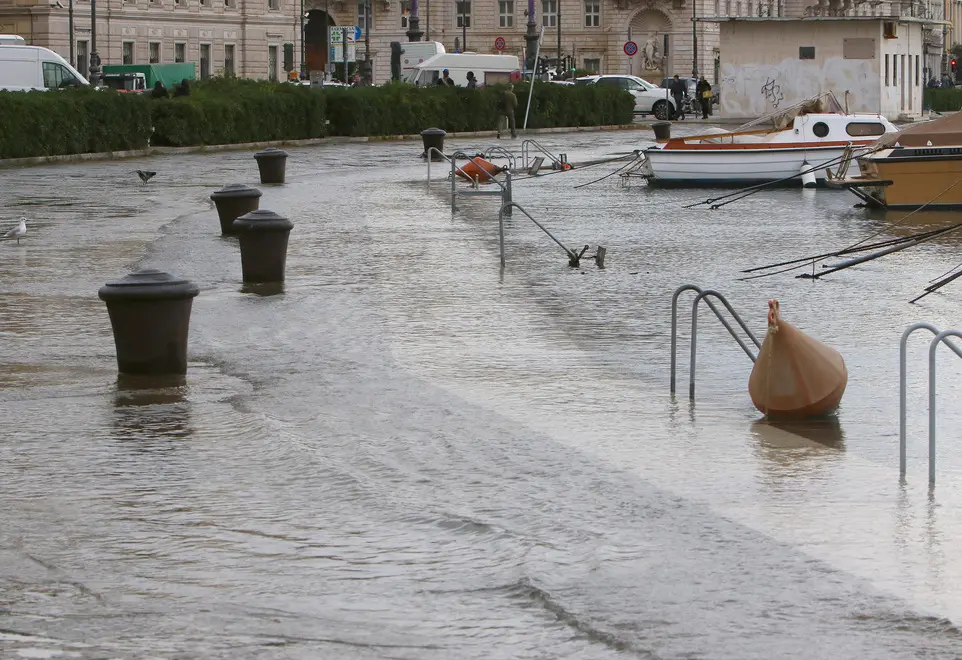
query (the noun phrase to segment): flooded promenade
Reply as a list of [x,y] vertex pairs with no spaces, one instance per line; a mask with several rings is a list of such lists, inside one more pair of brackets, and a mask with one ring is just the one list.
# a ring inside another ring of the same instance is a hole
[[[607,247],[607,267],[569,268],[565,254],[519,213],[506,226],[507,267],[499,268],[496,198],[465,198],[453,216],[442,179],[427,189],[419,144],[401,142],[289,149],[287,185],[262,187],[261,205],[293,220],[284,293],[273,295],[243,287],[236,239],[221,237],[209,194],[227,183],[258,184],[252,153],[238,151],[0,171],[5,222],[26,215],[30,232],[22,243],[0,242],[0,658],[553,659],[959,658],[962,648],[962,363],[944,348],[939,359],[938,486],[927,485],[927,336],[910,343],[908,478],[898,483],[898,340],[910,322],[960,328],[960,284],[908,305],[928,282],[962,262],[962,238],[952,234],[817,281],[778,276],[741,282],[740,269],[840,248],[878,233],[881,240],[958,221],[950,213],[872,214],[845,191],[772,190],[714,211],[682,208],[717,193],[623,187],[617,175],[579,189],[622,165],[611,163],[515,182],[513,198],[569,246]],[[747,396],[750,361],[703,308],[699,317],[697,400],[687,399],[689,296],[682,297],[678,397],[668,394],[671,292],[686,282],[720,290],[761,337],[769,298],[781,300],[782,318],[842,352],[850,381],[835,423],[786,427],[764,423]],[[109,320],[97,289],[136,268],[157,268],[194,281],[202,291],[194,301],[186,383],[142,389],[118,379]],[[576,163],[622,155],[647,143],[648,131],[547,135],[538,141]],[[448,142],[447,149],[485,147],[490,140]],[[133,171],[139,167],[159,172],[145,187]]]

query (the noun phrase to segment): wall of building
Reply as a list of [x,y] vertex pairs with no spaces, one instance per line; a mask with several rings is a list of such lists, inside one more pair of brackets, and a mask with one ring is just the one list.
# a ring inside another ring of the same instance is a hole
[[[921,110],[921,86],[915,83],[914,56],[921,56],[921,29],[918,24],[898,23],[898,39],[882,39],[882,21],[834,21],[800,20],[796,22],[726,22],[721,25],[721,113],[728,117],[758,117],[831,90],[853,112],[880,112],[893,119],[902,114],[919,114]],[[901,86],[884,85],[884,54],[912,57],[912,84],[905,87],[904,104]],[[846,49],[845,39],[874,39],[872,58],[862,49],[861,53]],[[815,47],[814,59],[801,59],[800,47]]]

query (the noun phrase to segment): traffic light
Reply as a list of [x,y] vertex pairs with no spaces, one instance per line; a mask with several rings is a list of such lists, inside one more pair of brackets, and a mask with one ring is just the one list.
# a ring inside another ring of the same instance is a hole
[[951,70],[954,74],[957,70],[957,59],[953,58],[950,63],[951,67]]
[[283,66],[285,71],[289,72],[294,69],[294,43],[285,43],[283,46]]

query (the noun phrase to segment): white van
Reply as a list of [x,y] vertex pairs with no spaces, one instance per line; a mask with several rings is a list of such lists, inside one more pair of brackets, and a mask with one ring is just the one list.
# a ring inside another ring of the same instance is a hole
[[519,58],[513,55],[499,55],[468,53],[453,54],[445,53],[436,55],[417,66],[414,83],[419,86],[428,86],[435,85],[445,69],[449,70],[449,75],[457,86],[467,86],[467,72],[472,71],[480,87],[519,81],[521,74]]
[[89,85],[88,81],[64,59],[56,53],[48,49],[36,46],[14,45],[0,45],[0,90],[13,91],[46,90],[78,85]]
[[413,83],[416,72],[416,67],[425,61],[438,54],[443,54],[446,52],[442,43],[438,42],[409,42],[405,43],[401,43],[401,55],[400,62],[401,66],[400,81],[409,83]]
[[18,35],[0,34],[0,45],[26,45],[26,40],[22,37]]

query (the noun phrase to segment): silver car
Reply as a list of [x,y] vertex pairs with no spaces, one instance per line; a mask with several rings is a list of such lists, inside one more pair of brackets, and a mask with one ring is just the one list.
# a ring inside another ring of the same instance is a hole
[[667,91],[656,86],[636,76],[624,75],[592,75],[575,79],[575,85],[585,85],[594,84],[614,86],[631,93],[635,100],[634,113],[639,114],[652,114],[660,120],[670,119],[675,113],[674,103]]

